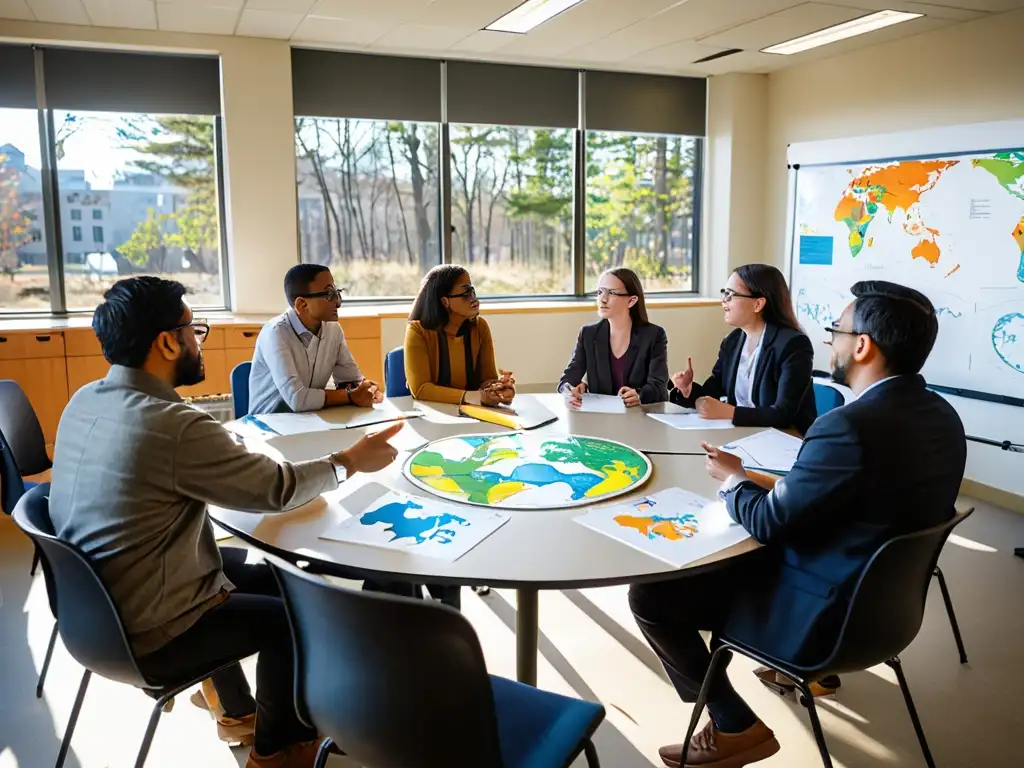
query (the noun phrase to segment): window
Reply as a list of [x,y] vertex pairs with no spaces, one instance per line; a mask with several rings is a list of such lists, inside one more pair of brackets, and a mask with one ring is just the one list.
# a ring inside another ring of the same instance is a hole
[[[192,305],[200,307],[223,306],[217,173],[214,120],[211,116],[54,110],[53,118],[61,148],[57,162],[61,213],[71,206],[90,207],[93,220],[109,220],[106,234],[102,226],[93,226],[93,250],[75,264],[65,248],[64,268],[67,309],[91,309],[99,303],[108,284],[122,276],[155,273],[186,284]],[[163,195],[163,205],[152,205],[153,195]],[[80,227],[74,227],[72,241],[81,241]]]
[[79,209],[72,209],[70,213],[71,220],[76,221],[82,221],[82,211]]
[[694,270],[696,255],[695,181],[699,179],[700,141],[691,137],[588,131],[587,136],[586,251],[585,282],[587,292],[595,290],[599,275],[606,269],[624,266],[633,269],[642,279],[646,291],[695,291]]
[[297,117],[295,125],[301,261],[329,265],[338,285],[346,288],[346,297],[406,297],[416,295],[423,273],[440,262],[439,221],[438,126],[431,123],[312,117]]
[[79,226],[72,226],[72,238],[74,242],[78,242],[82,241],[82,228]]
[[37,112],[30,109],[0,108],[0,310],[28,310],[49,309],[49,280],[46,245],[40,229],[43,221],[43,201],[40,171],[40,147]]
[[573,293],[573,131],[568,129],[542,129],[485,125],[453,125],[451,131],[451,185],[453,240],[453,260],[470,269],[476,289],[483,295],[562,294]]

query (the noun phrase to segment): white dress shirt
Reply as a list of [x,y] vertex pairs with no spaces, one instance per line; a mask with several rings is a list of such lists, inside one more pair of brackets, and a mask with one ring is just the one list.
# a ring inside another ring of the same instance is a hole
[[764,336],[764,328],[762,328],[755,350],[748,354],[747,347],[747,338],[744,339],[738,366],[735,387],[735,395],[737,407],[755,407],[752,398],[752,385]]
[[324,407],[326,398],[325,391],[332,378],[336,386],[357,382],[364,378],[346,343],[341,326],[336,322],[327,322],[322,324],[319,334],[315,335],[304,326],[293,308],[265,324],[257,338],[249,381],[249,414],[274,413],[288,408],[293,412],[313,411]]

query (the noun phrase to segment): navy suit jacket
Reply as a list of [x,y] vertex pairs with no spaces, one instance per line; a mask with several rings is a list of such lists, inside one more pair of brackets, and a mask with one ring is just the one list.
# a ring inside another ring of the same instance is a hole
[[951,520],[966,462],[965,433],[958,414],[947,401],[927,389],[921,376],[902,376],[881,383],[853,402],[822,415],[810,429],[792,471],[769,492],[747,480],[724,494],[729,514],[766,547],[766,573],[757,575],[757,586],[740,596],[729,619],[727,632],[779,658],[807,665],[822,662],[835,643],[857,579],[876,549],[893,537]]
[[[817,416],[812,384],[813,346],[806,335],[793,329],[767,324],[753,377],[751,393],[754,407],[737,407],[733,419],[735,426],[760,426],[784,429],[796,428],[803,435]],[[726,396],[730,405],[737,406],[735,392],[737,375],[745,334],[741,329],[735,329],[722,342],[719,354],[711,375],[702,385],[695,382],[692,387],[690,397],[686,398],[675,388],[671,390],[670,401],[685,407],[692,407],[698,397],[707,396],[717,399]]]
[[[633,324],[626,354],[626,386],[636,390],[643,404],[668,400],[667,336],[663,327],[649,323],[645,325]],[[586,374],[589,392],[606,395],[618,394],[613,385],[611,365],[610,326],[607,320],[602,320],[582,327],[571,359],[559,383],[559,390],[565,383],[576,387]]]

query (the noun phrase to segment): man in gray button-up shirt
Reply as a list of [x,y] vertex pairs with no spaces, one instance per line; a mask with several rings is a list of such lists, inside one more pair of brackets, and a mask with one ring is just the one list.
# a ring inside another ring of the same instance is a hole
[[[347,345],[344,333],[338,321],[341,294],[328,267],[314,264],[300,264],[289,269],[283,282],[289,309],[264,325],[257,339],[249,379],[249,412],[254,415],[281,412],[304,412],[322,409],[326,406],[351,405],[367,407],[384,398],[376,383],[365,379]],[[335,389],[327,388],[333,378]]]
[[[297,722],[292,701],[291,641],[283,608],[266,565],[248,565],[236,554],[222,558],[206,508],[208,503],[253,512],[278,512],[307,503],[356,471],[376,471],[391,462],[397,452],[386,442],[396,427],[365,439],[350,450],[316,460],[281,464],[266,455],[247,452],[216,420],[184,403],[173,387],[197,383],[204,377],[200,344],[210,329],[193,318],[179,283],[147,277],[118,281],[95,312],[93,326],[112,367],[106,378],[83,387],[73,396],[60,421],[56,442],[49,508],[57,536],[79,547],[97,567],[120,612],[142,672],[153,682],[173,679],[208,662],[258,653],[258,722],[251,768],[269,764],[261,760],[317,735]],[[238,719],[252,712],[220,690],[235,687],[240,670],[213,677],[228,716]]]

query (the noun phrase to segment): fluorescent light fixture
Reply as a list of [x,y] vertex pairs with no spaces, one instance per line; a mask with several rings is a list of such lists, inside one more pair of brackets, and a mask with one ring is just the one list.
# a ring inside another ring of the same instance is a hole
[[889,10],[883,10],[769,47],[761,50],[765,53],[791,55],[849,38],[915,19],[920,18],[924,14]]
[[582,0],[527,0],[485,28],[485,30],[524,34],[566,10],[584,1]]

